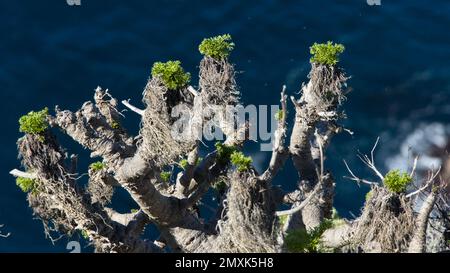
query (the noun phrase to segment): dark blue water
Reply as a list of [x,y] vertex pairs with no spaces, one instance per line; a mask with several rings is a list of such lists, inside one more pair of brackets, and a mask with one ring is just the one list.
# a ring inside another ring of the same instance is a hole
[[[155,1],[106,1],[82,0],[81,7],[69,7],[64,0],[23,0],[19,1],[0,1],[0,73],[2,132],[0,141],[2,148],[0,167],[0,224],[6,224],[4,231],[13,233],[8,239],[0,239],[0,252],[65,252],[66,238],[54,245],[45,239],[41,223],[33,219],[22,192],[16,187],[14,179],[8,175],[10,169],[19,167],[15,143],[19,136],[17,120],[22,114],[47,106],[74,109],[92,97],[93,91],[98,85],[108,89],[119,99],[131,99],[138,104],[153,62],[174,59],[182,60],[184,67],[195,75],[200,57],[197,47],[202,38],[229,32],[235,40],[236,48],[231,58],[241,72],[238,77],[245,104],[277,104],[281,84],[287,84],[289,93],[297,92],[309,69],[309,46],[314,42],[332,40],[345,44],[346,48],[341,64],[352,77],[349,83],[353,90],[346,105],[348,118],[345,124],[355,132],[355,136],[343,135],[336,138],[328,152],[327,167],[334,171],[337,181],[336,207],[342,215],[358,214],[367,188],[361,188],[343,179],[342,158],[346,158],[361,175],[368,174],[355,159],[355,151],[368,151],[378,135],[382,137],[379,159],[380,168],[385,169],[382,159],[398,154],[398,144],[420,124],[437,122],[448,125],[450,114],[450,2],[446,0],[427,2],[418,0],[400,1],[381,1],[381,6],[368,6],[365,0],[326,1],[322,0],[288,1],[263,0],[255,1],[183,1],[179,0]],[[296,179],[290,165],[277,181],[294,187]],[[129,113],[126,124],[133,133],[138,129],[138,118]],[[66,144],[71,152],[79,152],[85,159],[88,153],[75,144]],[[261,168],[268,159],[269,153],[255,157],[256,164]],[[126,206],[132,206],[129,201],[120,200]],[[86,167],[89,163],[87,159],[81,166]]]

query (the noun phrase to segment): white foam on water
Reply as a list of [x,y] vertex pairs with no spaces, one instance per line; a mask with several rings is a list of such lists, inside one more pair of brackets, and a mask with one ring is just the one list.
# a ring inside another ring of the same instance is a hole
[[450,138],[450,125],[443,125],[445,124],[434,122],[436,123],[424,124],[420,124],[417,128],[407,135],[407,136],[401,143],[399,147],[399,153],[386,159],[386,165],[388,169],[397,169],[406,170],[412,165],[413,156],[419,155],[419,160],[417,166],[418,170],[436,169],[443,163],[441,158],[430,155],[431,151],[437,148],[445,148]]

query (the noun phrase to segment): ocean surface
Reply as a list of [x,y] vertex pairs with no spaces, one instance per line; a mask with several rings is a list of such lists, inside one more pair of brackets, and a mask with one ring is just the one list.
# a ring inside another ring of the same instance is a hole
[[[19,1],[0,1],[0,94],[2,123],[0,169],[0,225],[5,224],[1,231],[11,233],[10,237],[0,240],[0,252],[70,252],[66,248],[67,242],[78,238],[62,239],[53,245],[44,235],[41,223],[33,217],[24,195],[15,184],[15,179],[8,174],[11,169],[21,167],[17,158],[16,141],[21,135],[18,130],[18,118],[30,111],[58,105],[63,109],[75,110],[84,102],[92,98],[93,90],[98,86],[108,89],[118,99],[129,99],[140,107],[141,95],[154,62],[178,59],[195,77],[201,57],[197,49],[202,38],[225,33],[232,35],[237,47],[230,56],[239,72],[238,79],[244,104],[266,105],[277,104],[282,84],[286,84],[290,95],[298,91],[309,70],[309,46],[315,42],[333,41],[343,43],[347,49],[341,59],[341,65],[352,78],[348,83],[352,90],[344,107],[348,118],[344,123],[355,135],[343,134],[335,138],[327,153],[326,167],[333,171],[337,185],[335,206],[341,215],[350,218],[360,213],[368,187],[357,185],[343,178],[346,173],[341,159],[346,159],[360,176],[367,177],[371,175],[356,158],[357,151],[369,152],[377,137],[381,137],[376,156],[379,167],[384,171],[394,166],[406,167],[408,146],[425,147],[421,143],[443,143],[450,130],[450,2],[446,0],[423,1],[419,0],[390,1],[381,0],[381,5],[368,5],[366,0],[311,0],[205,1],[188,0],[144,1],[138,0],[118,1],[81,0],[81,6],[69,6],[65,0],[23,0]],[[93,160],[88,158],[89,153],[67,139],[61,139],[62,144],[72,153],[79,153],[82,159],[80,167],[86,169]],[[289,164],[275,182],[291,188],[295,187],[296,179],[293,167]],[[258,153],[257,146],[251,145],[248,152],[254,156],[256,167],[262,169],[269,159],[270,153]],[[126,125],[132,133],[138,133],[139,121],[135,115],[127,113]],[[115,201],[125,211],[134,205],[121,194]],[[92,251],[83,241],[81,251]]]

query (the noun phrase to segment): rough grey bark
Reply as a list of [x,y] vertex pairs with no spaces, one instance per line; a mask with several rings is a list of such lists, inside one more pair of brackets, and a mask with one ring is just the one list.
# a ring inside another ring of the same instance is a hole
[[408,252],[411,253],[420,253],[425,252],[426,246],[426,236],[429,216],[432,211],[437,198],[436,192],[432,191],[428,196],[422,205],[422,207],[416,220],[416,229],[414,233],[411,241],[409,245]]

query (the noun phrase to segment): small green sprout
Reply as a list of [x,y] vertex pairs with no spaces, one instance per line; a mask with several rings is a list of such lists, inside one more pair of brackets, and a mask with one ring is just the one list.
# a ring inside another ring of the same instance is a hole
[[277,121],[281,121],[283,119],[284,115],[283,111],[284,110],[280,109],[275,113],[275,118]]
[[179,164],[182,169],[186,169],[186,168],[188,165],[188,160],[186,159],[182,159],[179,163]]
[[304,228],[297,229],[289,232],[285,238],[285,245],[289,252],[300,253],[317,253],[322,251],[321,238],[324,232],[328,229],[333,227],[333,221],[329,219],[325,219],[320,225],[308,233]]
[[[186,168],[188,165],[188,161],[187,159],[183,159],[178,163],[182,169],[186,169]],[[200,163],[203,159],[202,157],[198,157],[197,160],[196,165],[199,165]]]
[[97,172],[103,170],[106,166],[107,165],[102,162],[98,161],[99,162],[95,162],[89,165],[89,169],[90,169],[95,172]]
[[135,213],[139,212],[139,209],[131,209],[131,213]]
[[38,112],[31,111],[26,115],[22,116],[19,120],[19,124],[20,126],[19,128],[20,132],[36,135],[43,133],[48,127],[49,125],[47,119],[49,113],[48,112],[48,108],[44,108],[44,109]]
[[233,165],[237,166],[237,170],[240,172],[242,172],[247,171],[250,167],[253,161],[251,157],[246,157],[242,152],[236,151],[231,154],[230,159]]
[[373,195],[373,191],[371,189],[365,196],[365,201],[367,202],[371,199]]
[[230,34],[226,34],[208,38],[204,39],[199,46],[199,50],[201,54],[207,56],[211,57],[215,59],[224,59],[228,57],[231,52],[234,48],[235,44],[232,42],[232,38]]
[[161,172],[160,174],[160,178],[165,182],[167,182],[165,183],[169,182],[171,176],[171,172]]
[[116,121],[113,121],[111,124],[111,128],[115,129],[119,129],[120,127],[120,123]]
[[162,62],[157,62],[153,64],[151,75],[152,73],[152,77],[160,77],[166,87],[171,90],[176,90],[180,89],[184,87],[189,83],[191,78],[190,73],[186,73],[182,67],[180,61],[169,61],[164,63]]
[[85,230],[81,230],[81,235],[84,239],[89,240],[89,235],[87,231]]
[[301,229],[296,229],[288,232],[285,238],[284,237],[284,242],[285,246],[289,252],[294,253],[302,253],[306,252],[309,247],[310,239],[310,237],[305,228],[299,228]]
[[397,169],[389,171],[386,175],[383,182],[387,189],[394,193],[400,194],[401,193],[405,192],[408,185],[412,182],[412,178],[409,174],[405,172],[401,172]]
[[282,228],[285,224],[286,224],[288,219],[288,215],[280,215],[282,216],[278,216],[279,219],[279,223]]
[[28,193],[30,192],[35,193],[37,189],[37,184],[35,179],[26,178],[20,177],[19,176],[16,180],[16,184],[24,193]]
[[220,164],[227,164],[230,159],[231,155],[236,151],[237,151],[236,147],[226,145],[220,142],[217,142],[215,145],[217,152],[217,158]]
[[314,43],[310,48],[310,52],[313,56],[310,60],[311,63],[315,63],[320,64],[332,66],[336,65],[339,61],[339,55],[344,52],[345,48],[342,44],[334,44],[330,41],[326,42],[328,43],[317,44],[319,43]]
[[228,186],[227,185],[225,181],[223,180],[218,180],[217,182],[213,184],[212,188],[218,193],[221,194],[225,192]]

